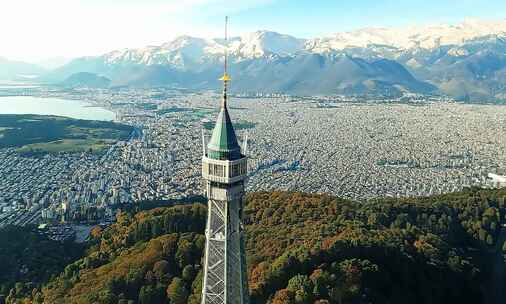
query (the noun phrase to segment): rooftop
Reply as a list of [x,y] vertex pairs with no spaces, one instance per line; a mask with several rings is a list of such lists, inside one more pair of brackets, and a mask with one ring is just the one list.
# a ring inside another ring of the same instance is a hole
[[224,160],[235,160],[241,158],[241,151],[226,104],[225,102],[222,106],[219,114],[209,143],[208,144],[208,155],[210,158]]

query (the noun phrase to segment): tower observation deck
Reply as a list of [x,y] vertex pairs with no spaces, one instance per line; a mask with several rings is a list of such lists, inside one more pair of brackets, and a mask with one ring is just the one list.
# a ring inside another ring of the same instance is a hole
[[[225,51],[225,71],[223,77],[219,80],[223,81],[223,94],[217,121],[208,144],[203,140],[202,173],[206,195],[208,199],[208,212],[206,228],[206,242],[204,266],[204,278],[202,292],[202,304],[248,304],[249,301],[242,221],[242,215],[247,177],[247,157],[239,145],[227,107],[227,95],[228,83],[232,80],[227,72],[227,51]],[[227,30],[225,30],[225,39],[227,42]]]

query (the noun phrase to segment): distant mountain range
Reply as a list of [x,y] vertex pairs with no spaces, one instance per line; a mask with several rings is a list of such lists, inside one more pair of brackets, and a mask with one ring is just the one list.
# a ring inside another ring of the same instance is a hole
[[[365,93],[396,94],[405,91],[427,93],[437,91],[436,87],[413,77],[405,67],[394,60],[379,57],[373,58],[364,58],[342,52],[313,52],[307,48],[312,45],[310,41],[267,31],[260,31],[241,37],[235,37],[230,40],[229,49],[231,60],[231,72],[234,77],[233,87],[235,91],[246,92],[280,92],[309,95],[318,94],[361,94]],[[75,73],[86,72],[104,76],[111,79],[111,86],[172,86],[199,89],[215,89],[220,85],[217,79],[222,72],[225,45],[222,39],[205,39],[183,36],[161,46],[114,51],[102,56],[79,58],[45,76],[48,81],[58,82]]]
[[[324,38],[303,39],[268,31],[260,31],[229,39],[229,49],[233,79],[233,90],[237,92],[279,92],[308,95],[329,94],[352,94],[375,93],[396,95],[402,92],[427,93],[440,93],[463,99],[469,98],[483,100],[506,99],[506,20],[492,22],[469,19],[457,25],[444,24],[422,27],[392,28],[371,28],[336,34]],[[225,47],[224,39],[206,39],[182,36],[164,44],[138,49],[117,50],[100,56],[78,58],[42,77],[47,81],[59,83],[73,74],[83,72],[91,73],[109,78],[111,86],[168,86],[201,89],[216,89],[221,85],[216,80],[222,72],[222,64]]]
[[30,79],[41,75],[48,72],[45,69],[37,65],[24,62],[20,61],[15,61],[0,57],[0,80],[9,80]]

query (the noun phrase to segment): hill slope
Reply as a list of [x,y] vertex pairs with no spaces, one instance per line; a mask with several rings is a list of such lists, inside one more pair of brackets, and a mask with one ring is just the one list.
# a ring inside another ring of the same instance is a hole
[[40,284],[45,282],[61,272],[67,263],[70,263],[80,258],[83,253],[84,246],[71,242],[59,242],[50,240],[46,237],[39,234],[36,227],[20,227],[8,226],[0,230],[0,261],[0,294],[9,294],[9,289],[13,288],[16,282],[24,283],[28,286]]
[[[486,286],[491,278],[489,251],[497,236],[506,211],[506,190],[487,191],[477,189],[435,197],[412,199],[381,199],[363,203],[341,200],[330,196],[280,192],[249,194],[244,220],[246,228],[250,287],[252,303],[424,303],[484,303]],[[95,228],[93,244],[86,257],[66,267],[63,273],[40,290],[13,292],[8,300],[9,304],[16,302],[15,298],[30,297],[37,303],[140,303],[200,303],[202,249],[204,245],[205,206],[201,205],[188,205],[169,208],[160,208],[132,215],[124,212],[118,215],[118,222],[104,231]]]
[[85,72],[79,72],[81,73],[72,74],[60,84],[66,87],[77,88],[105,88],[109,87],[111,81],[107,78],[96,74]]

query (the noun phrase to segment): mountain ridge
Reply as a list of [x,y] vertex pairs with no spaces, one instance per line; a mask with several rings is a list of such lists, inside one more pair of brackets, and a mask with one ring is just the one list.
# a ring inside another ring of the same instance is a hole
[[[401,78],[386,83],[388,92],[440,93],[458,98],[469,96],[486,99],[496,99],[506,95],[506,82],[503,77],[506,60],[503,54],[506,50],[506,20],[492,22],[470,19],[456,25],[436,25],[423,27],[395,28],[372,28],[340,33],[321,38],[303,39],[270,31],[258,31],[229,39],[228,48],[231,66],[237,90],[251,90],[297,94],[301,92],[311,95],[340,93],[347,82],[355,83],[360,79],[369,83],[374,82],[379,78],[392,79],[391,72]],[[162,85],[195,88],[217,89],[220,83],[208,81],[219,75],[226,47],[224,39],[215,38],[211,39],[199,38],[183,35],[161,45],[135,49],[116,50],[99,56],[79,58],[45,76],[47,80],[60,81],[74,73],[83,72],[95,73],[110,78],[113,85],[127,85],[138,86],[137,81],[127,79],[141,79],[142,86]],[[334,63],[348,57],[363,61],[368,66],[381,59],[399,63],[403,67],[386,71],[381,75],[370,75],[365,67],[361,74],[342,79],[342,72],[335,69],[328,72],[326,79],[315,74],[322,69],[321,63]],[[307,76],[297,72],[295,78],[289,62],[294,61],[305,65]],[[363,82],[356,89],[348,90],[346,94],[360,94],[367,85]],[[314,81],[327,84],[311,88],[301,86]],[[309,65],[311,56],[318,56],[318,60]],[[329,79],[341,79],[340,82],[329,83]],[[300,86],[284,85],[299,82]],[[377,93],[374,88],[364,92]],[[249,88],[240,84],[248,82]],[[401,89],[397,87],[400,83],[404,83]],[[426,83],[420,86],[414,83]],[[282,67],[281,62],[288,63]],[[260,85],[267,82],[267,86]]]

